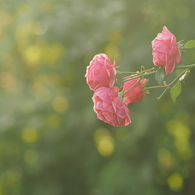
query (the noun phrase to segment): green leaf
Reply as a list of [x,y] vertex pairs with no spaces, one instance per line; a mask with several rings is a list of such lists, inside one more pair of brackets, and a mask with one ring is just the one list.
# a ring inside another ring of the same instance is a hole
[[182,82],[178,81],[175,86],[172,87],[170,91],[171,96],[173,101],[175,102],[177,97],[178,97],[181,92],[182,86],[181,88],[181,83]]
[[195,40],[191,40],[187,42],[186,42],[184,46],[182,47],[187,48],[191,48],[195,47]]
[[164,78],[165,76],[165,72],[163,68],[160,68],[155,74],[155,78],[159,85],[162,85],[163,83]]

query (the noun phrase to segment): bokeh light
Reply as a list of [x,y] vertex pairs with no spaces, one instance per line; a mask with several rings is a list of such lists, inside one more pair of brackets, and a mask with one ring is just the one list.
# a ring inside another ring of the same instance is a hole
[[37,141],[38,137],[38,135],[37,130],[36,130],[32,128],[27,128],[23,130],[22,135],[23,140],[27,143],[33,143]]
[[169,176],[168,181],[167,181],[169,186],[172,190],[176,191],[180,190],[183,186],[183,179],[181,175],[177,173],[173,173],[173,174]]
[[103,156],[107,156],[111,155],[114,151],[114,141],[109,131],[110,130],[108,130],[104,128],[101,128],[97,130],[96,131],[94,136],[97,147],[98,152]]

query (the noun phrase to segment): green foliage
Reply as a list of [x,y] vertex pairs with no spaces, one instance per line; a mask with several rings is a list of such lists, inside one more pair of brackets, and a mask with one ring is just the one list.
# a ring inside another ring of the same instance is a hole
[[189,40],[191,41],[187,41],[184,45],[183,47],[186,48],[194,48],[195,46],[195,40]]
[[181,84],[180,80],[179,82],[178,80],[177,83],[171,88],[170,92],[172,100],[175,102],[177,97],[180,95],[182,89]]
[[159,85],[162,85],[164,80],[165,74],[165,72],[163,68],[159,68],[159,69],[155,74],[155,78]]

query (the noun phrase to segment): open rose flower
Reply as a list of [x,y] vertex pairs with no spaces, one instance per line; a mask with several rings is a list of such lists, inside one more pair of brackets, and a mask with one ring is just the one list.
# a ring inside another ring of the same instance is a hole
[[[126,91],[127,93],[123,96],[127,98],[124,101],[124,102],[127,106],[129,103],[137,103],[141,101],[146,95],[143,89],[143,87],[148,81],[148,79],[143,79],[139,81],[139,78],[137,78],[124,82],[123,86],[123,90],[124,94]],[[133,87],[132,88],[132,89],[129,88]],[[128,77],[131,78],[133,77]],[[138,82],[137,84],[135,83]],[[134,85],[136,86],[133,86]]]
[[96,54],[88,67],[87,66],[87,71],[85,75],[87,82],[87,83],[92,91],[93,89],[94,91],[101,87],[111,87],[114,85],[116,78],[116,71],[114,67],[115,67],[115,62],[113,65],[108,56],[104,54],[97,54],[97,56]]
[[153,57],[153,61],[154,65],[159,66],[165,67],[165,73],[168,74],[172,73],[175,68],[176,65],[181,63],[182,58],[180,49],[179,49],[176,41],[176,37],[164,26],[162,32],[163,33],[159,33],[156,38],[152,41],[152,47],[153,51],[152,53]]
[[107,88],[103,87],[95,91],[95,92],[92,98],[94,105],[94,111],[96,112],[97,116],[97,118],[116,127],[119,126],[125,126],[131,123],[130,115],[130,111],[129,110],[118,96],[118,87]]

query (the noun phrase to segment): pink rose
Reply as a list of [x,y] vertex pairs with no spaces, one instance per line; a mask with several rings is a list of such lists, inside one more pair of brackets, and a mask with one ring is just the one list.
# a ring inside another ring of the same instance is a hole
[[176,65],[181,63],[182,58],[180,49],[179,49],[176,41],[176,37],[164,26],[162,32],[163,33],[159,33],[156,38],[152,41],[152,47],[153,51],[152,53],[153,57],[153,61],[154,65],[159,66],[165,67],[165,71],[167,75],[168,74],[172,73],[175,68]]
[[[127,98],[124,101],[124,102],[127,106],[129,103],[137,103],[141,101],[143,97],[147,96],[146,95],[143,89],[143,87],[148,81],[148,79],[143,79],[140,81],[139,82],[139,78],[138,78],[124,82],[123,87],[123,92],[125,92],[129,90],[129,92],[128,92],[123,96]],[[138,82],[131,90],[130,88],[137,82]],[[130,78],[132,78],[131,76]]]
[[107,55],[103,54],[97,54],[99,55],[95,55],[89,66],[87,67],[87,71],[85,75],[87,82],[87,83],[92,91],[93,89],[94,91],[101,87],[111,87],[114,85],[116,78],[116,71],[114,67],[115,67],[115,62],[113,65]]
[[122,101],[118,96],[118,87],[107,88],[103,87],[95,91],[95,92],[92,98],[94,105],[94,111],[96,112],[97,116],[97,118],[116,127],[119,126],[125,126],[131,123],[130,116],[130,112],[128,108],[126,107]]

